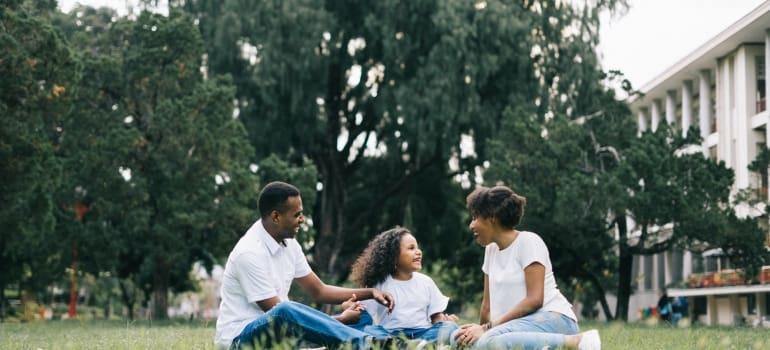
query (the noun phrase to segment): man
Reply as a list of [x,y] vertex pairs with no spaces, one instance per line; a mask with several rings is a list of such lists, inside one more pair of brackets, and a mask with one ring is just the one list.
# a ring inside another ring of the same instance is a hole
[[340,303],[347,300],[372,298],[392,310],[394,306],[393,297],[388,293],[370,288],[353,289],[327,285],[312,271],[299,244],[295,238],[304,220],[302,202],[299,190],[290,184],[279,182],[272,182],[265,186],[259,195],[258,204],[261,218],[253,224],[236,245],[229,256],[225,268],[221,291],[221,305],[216,327],[215,342],[220,349],[235,348],[260,342],[267,346],[276,339],[276,332],[282,332],[319,345],[332,346],[349,343],[356,348],[368,348],[372,337],[340,322],[356,321],[345,319],[349,314],[344,313],[335,318],[302,304],[289,301],[288,295],[292,281],[296,281],[310,297],[321,303]]

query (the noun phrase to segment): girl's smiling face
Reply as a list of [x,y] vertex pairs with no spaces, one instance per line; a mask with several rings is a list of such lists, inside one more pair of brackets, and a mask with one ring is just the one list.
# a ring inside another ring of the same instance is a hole
[[401,236],[400,245],[400,253],[396,265],[396,274],[411,276],[411,273],[422,269],[422,253],[414,236],[410,234],[405,234]]

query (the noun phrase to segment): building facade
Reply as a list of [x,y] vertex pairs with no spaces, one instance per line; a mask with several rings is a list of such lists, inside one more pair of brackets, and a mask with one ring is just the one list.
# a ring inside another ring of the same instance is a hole
[[[767,173],[759,174],[751,172],[747,168],[763,148],[770,148],[769,112],[767,107],[767,92],[770,88],[770,74],[767,68],[770,63],[770,1],[766,1],[715,37],[669,68],[641,88],[642,96],[631,101],[631,107],[637,117],[639,133],[656,129],[662,123],[668,123],[685,134],[692,125],[698,125],[703,141],[701,146],[704,156],[723,161],[736,173],[732,193],[749,190],[765,201],[769,199]],[[746,285],[739,266],[734,266],[716,250],[697,254],[689,251],[671,251],[652,256],[637,257],[634,263],[636,289],[629,306],[628,320],[637,320],[643,317],[642,310],[656,304],[660,290],[667,288],[669,297],[687,297],[689,313],[693,321],[709,325],[760,324],[767,322],[770,311],[770,268],[758,275],[759,284]],[[755,216],[766,214],[764,205],[752,206],[745,205],[736,208],[738,215]]]

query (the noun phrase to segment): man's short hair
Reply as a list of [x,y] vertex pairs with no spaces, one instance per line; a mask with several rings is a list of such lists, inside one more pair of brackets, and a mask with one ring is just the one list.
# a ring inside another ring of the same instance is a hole
[[272,211],[282,212],[286,209],[286,205],[289,197],[300,196],[300,191],[294,186],[290,184],[278,181],[274,181],[264,186],[259,195],[258,204],[260,215],[263,218],[268,217]]

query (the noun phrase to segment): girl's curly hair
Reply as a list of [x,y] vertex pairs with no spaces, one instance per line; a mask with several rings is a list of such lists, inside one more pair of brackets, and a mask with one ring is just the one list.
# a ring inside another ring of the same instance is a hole
[[398,226],[379,234],[372,239],[362,253],[353,264],[351,270],[351,279],[357,286],[369,288],[374,286],[384,281],[388,276],[396,271],[396,264],[400,255],[400,246],[401,236],[412,233],[407,229]]

